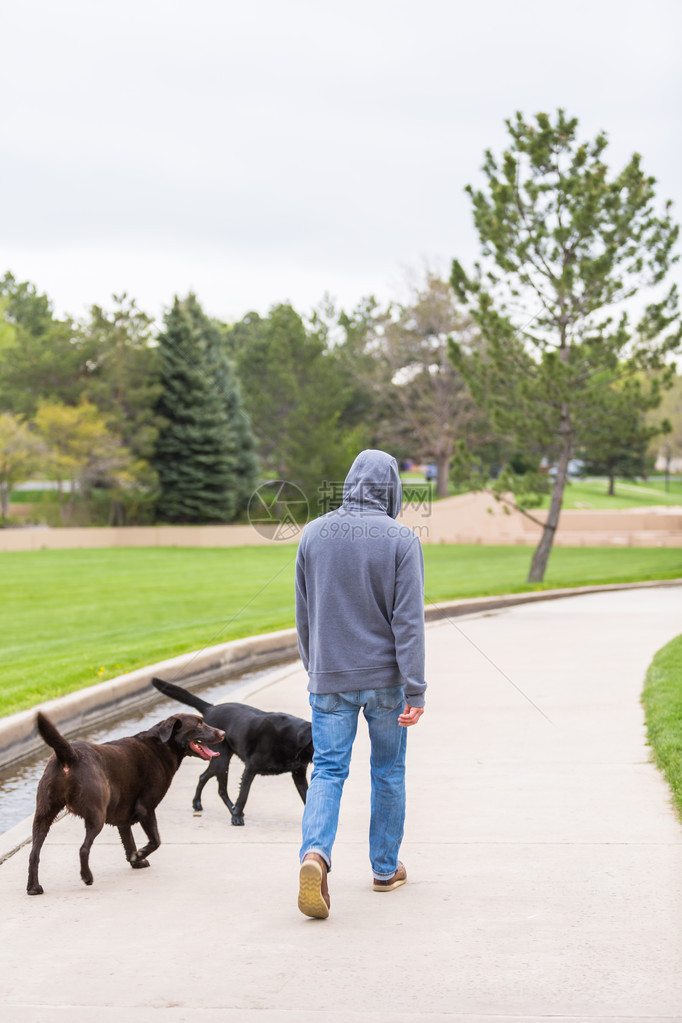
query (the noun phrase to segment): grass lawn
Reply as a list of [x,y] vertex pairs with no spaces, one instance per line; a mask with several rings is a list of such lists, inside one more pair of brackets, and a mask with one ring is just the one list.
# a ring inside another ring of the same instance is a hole
[[[244,636],[293,626],[293,579],[296,545],[274,545],[266,547],[213,549],[135,548],[0,553],[2,596],[0,640],[0,716],[159,660]],[[456,598],[596,583],[682,577],[682,549],[646,548],[555,548],[543,587],[525,585],[532,548],[506,547],[427,545],[425,549],[427,604]]]
[[656,762],[667,779],[672,791],[675,805],[682,818],[682,634],[669,643],[657,653],[648,671],[642,698],[646,716],[648,739],[653,749]]
[[[664,477],[652,477],[646,481],[616,480],[614,497],[608,496],[608,481],[604,479],[569,480],[564,494],[563,509],[603,509],[644,508],[652,506],[682,506],[682,477],[670,477],[667,491]],[[416,500],[423,499],[425,489],[435,501],[434,484],[424,482],[424,477],[416,473],[402,473],[404,498],[408,501],[414,492]],[[456,489],[451,482],[449,488],[450,496],[464,492]],[[541,507],[549,508],[550,494],[544,496]]]
[[[656,477],[646,481],[616,480],[614,497],[608,495],[608,483],[605,479],[569,480],[564,496],[563,509],[603,509],[642,508],[665,505],[672,506],[682,506],[682,479],[674,478],[669,481],[669,491],[666,491],[664,479]],[[543,498],[542,507],[549,507],[549,494]]]

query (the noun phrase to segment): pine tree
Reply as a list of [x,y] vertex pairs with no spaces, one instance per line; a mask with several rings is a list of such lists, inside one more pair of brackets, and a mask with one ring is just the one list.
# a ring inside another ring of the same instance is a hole
[[230,521],[236,513],[239,490],[237,436],[228,414],[228,403],[223,392],[227,377],[220,379],[216,367],[218,360],[214,348],[219,338],[219,330],[203,311],[195,296],[191,294],[182,301],[177,298],[165,318],[165,330],[159,337],[162,391],[155,410],[164,422],[159,433],[152,462],[159,476],[160,494],[157,504],[157,517],[161,520],[190,523]]
[[[655,179],[644,174],[638,153],[613,177],[602,158],[608,139],[601,132],[591,143],[578,141],[578,122],[558,110],[554,124],[546,114],[538,114],[535,123],[525,121],[520,113],[506,124],[511,140],[500,161],[488,150],[483,168],[485,182],[482,189],[468,188],[483,258],[472,276],[454,259],[450,281],[460,302],[468,303],[485,343],[477,352],[453,344],[452,355],[478,404],[488,412],[497,431],[525,442],[539,442],[556,457],[557,467],[548,513],[527,581],[542,582],[558,524],[569,462],[580,439],[581,424],[596,418],[601,408],[605,379],[613,385],[636,379],[643,371],[654,371],[666,386],[674,369],[669,357],[680,348],[682,336],[676,284],[661,293],[662,283],[677,258],[673,250],[680,234],[667,202],[660,214],[655,207]],[[633,327],[628,306],[615,307],[637,296],[637,303],[651,299]],[[648,396],[632,387],[628,397],[642,412],[651,407]]]
[[222,398],[226,414],[234,435],[235,445],[235,472],[234,485],[235,511],[237,515],[245,509],[254,490],[258,485],[259,476],[256,443],[249,416],[245,408],[240,384],[233,364],[227,353],[224,334],[218,324],[213,322],[208,336],[207,354],[218,390]]

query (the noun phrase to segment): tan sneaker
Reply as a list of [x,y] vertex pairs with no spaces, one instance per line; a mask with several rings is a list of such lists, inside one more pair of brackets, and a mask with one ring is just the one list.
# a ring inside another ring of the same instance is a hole
[[391,891],[407,882],[407,872],[405,867],[401,861],[399,861],[397,870],[391,878],[384,880],[379,880],[375,878],[373,882],[373,890],[376,892],[386,892]]
[[315,918],[324,919],[329,916],[330,906],[330,900],[327,881],[327,865],[322,856],[316,853],[307,853],[301,865],[299,879],[299,885],[298,908],[304,915]]

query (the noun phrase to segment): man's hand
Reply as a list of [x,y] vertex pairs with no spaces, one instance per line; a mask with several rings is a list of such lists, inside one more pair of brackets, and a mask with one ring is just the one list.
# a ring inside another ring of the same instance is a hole
[[413,707],[406,703],[403,713],[399,716],[398,721],[401,726],[408,727],[417,723],[424,712],[425,707]]

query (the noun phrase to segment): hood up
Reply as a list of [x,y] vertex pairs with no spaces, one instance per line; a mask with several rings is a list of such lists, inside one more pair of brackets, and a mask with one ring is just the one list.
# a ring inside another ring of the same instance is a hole
[[400,512],[402,503],[402,487],[397,463],[394,457],[383,451],[376,449],[365,449],[355,459],[344,482],[343,507],[348,510],[380,511],[395,519]]

